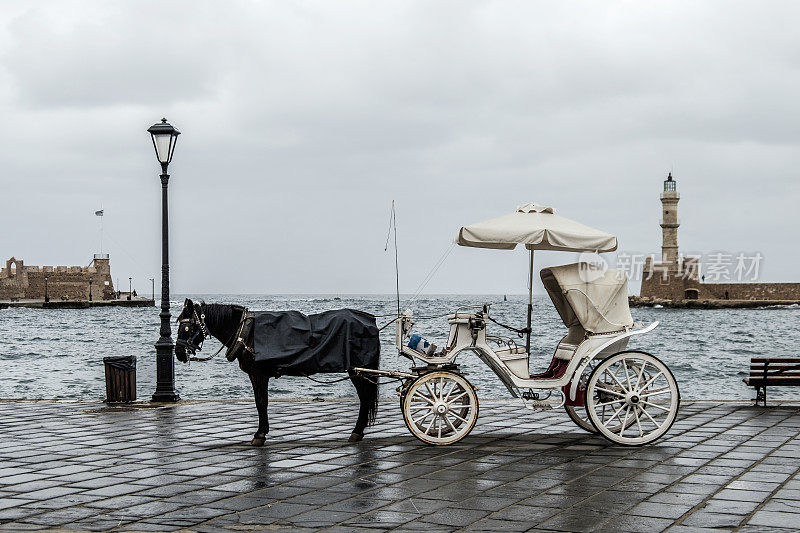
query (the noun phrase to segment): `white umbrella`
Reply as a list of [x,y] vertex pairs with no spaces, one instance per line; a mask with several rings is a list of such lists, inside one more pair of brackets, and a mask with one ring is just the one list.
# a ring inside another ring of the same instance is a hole
[[519,244],[524,244],[530,253],[529,278],[528,282],[529,294],[526,351],[530,354],[530,333],[531,323],[533,274],[534,270],[533,255],[534,250],[547,250],[581,252],[609,252],[617,249],[617,240],[614,235],[589,227],[575,221],[556,215],[553,208],[532,203],[528,203],[518,207],[513,213],[485,221],[462,227],[455,239],[456,244],[463,246],[496,249],[512,250]]

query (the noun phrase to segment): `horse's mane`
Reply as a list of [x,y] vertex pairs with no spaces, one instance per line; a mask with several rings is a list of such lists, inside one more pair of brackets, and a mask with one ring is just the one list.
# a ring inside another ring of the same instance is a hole
[[234,334],[241,318],[244,308],[240,306],[225,304],[218,304],[213,303],[204,305],[203,312],[205,315],[205,321],[209,329],[210,333],[223,343],[227,343]]

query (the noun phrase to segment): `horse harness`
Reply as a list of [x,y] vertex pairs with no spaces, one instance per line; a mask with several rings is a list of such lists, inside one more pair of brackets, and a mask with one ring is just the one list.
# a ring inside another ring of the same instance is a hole
[[[247,344],[249,338],[252,344],[252,333],[254,318],[254,313],[250,312],[244,307],[242,318],[236,331],[227,342],[222,344],[218,350],[211,356],[203,358],[193,356],[188,358],[190,361],[201,362],[209,361],[215,357],[221,352],[223,348],[227,347],[226,355],[226,359],[232,362],[239,356],[246,352],[254,354],[254,350],[253,346]],[[178,319],[179,327],[187,327],[186,323],[199,326],[200,342],[195,344],[194,339],[197,335],[187,340],[177,340],[175,345],[182,344],[193,353],[202,349],[203,342],[211,334],[205,322],[205,314],[201,313],[199,315],[195,309],[191,318]]]
[[[231,362],[244,353],[255,354],[253,343],[254,335],[253,337],[254,314],[245,308],[242,314],[242,318],[236,332],[233,337],[232,342],[226,353],[226,359]],[[251,344],[248,346],[248,339]]]

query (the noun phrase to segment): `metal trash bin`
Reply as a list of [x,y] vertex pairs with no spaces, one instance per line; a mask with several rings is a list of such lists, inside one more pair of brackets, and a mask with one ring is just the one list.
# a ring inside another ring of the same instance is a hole
[[106,394],[106,403],[119,403],[132,402],[136,400],[136,356],[123,356],[121,357],[106,357],[103,359],[105,370]]

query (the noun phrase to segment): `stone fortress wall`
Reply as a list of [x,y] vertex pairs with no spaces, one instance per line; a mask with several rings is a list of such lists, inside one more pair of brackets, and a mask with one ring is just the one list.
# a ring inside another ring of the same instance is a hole
[[720,303],[742,301],[779,302],[783,303],[800,302],[800,283],[702,283],[697,258],[680,258],[678,251],[677,229],[679,225],[677,214],[677,205],[680,197],[676,189],[676,183],[670,174],[664,184],[664,191],[661,195],[662,209],[662,261],[657,263],[650,257],[645,260],[640,295],[633,303],[645,303],[660,300],[672,302],[695,300],[715,301]]
[[46,284],[49,300],[88,301],[91,287],[91,300],[110,300],[114,298],[114,288],[110,272],[110,260],[108,255],[96,255],[91,265],[87,267],[73,266],[25,266],[23,261],[13,257],[6,261],[5,267],[0,268],[0,300],[44,300]]

